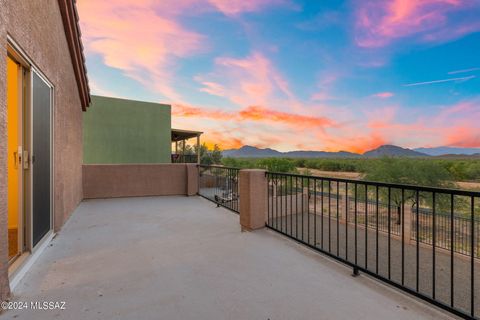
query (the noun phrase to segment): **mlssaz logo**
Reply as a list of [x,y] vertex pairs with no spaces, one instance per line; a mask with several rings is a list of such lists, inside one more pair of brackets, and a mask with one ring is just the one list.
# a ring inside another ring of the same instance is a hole
[[66,309],[66,305],[65,301],[32,301],[30,304],[30,309],[35,310],[64,310]]

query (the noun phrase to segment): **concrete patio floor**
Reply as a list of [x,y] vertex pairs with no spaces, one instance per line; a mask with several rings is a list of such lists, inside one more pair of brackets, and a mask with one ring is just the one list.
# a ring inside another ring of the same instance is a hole
[[0,319],[174,319],[422,319],[451,319],[448,315],[365,276],[351,277],[351,270],[272,231],[265,229],[253,232],[240,232],[239,216],[200,197],[150,197],[84,201],[14,291],[13,301],[66,301],[66,310],[35,311],[31,310],[14,310],[3,313]]

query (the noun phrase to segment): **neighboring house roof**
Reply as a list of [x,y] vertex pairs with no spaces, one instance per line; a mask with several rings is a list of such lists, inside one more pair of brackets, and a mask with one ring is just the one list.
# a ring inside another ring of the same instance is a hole
[[76,0],[58,0],[68,45],[73,66],[78,89],[81,101],[82,110],[85,112],[91,101],[84,54],[83,53],[83,47],[81,39],[81,34],[78,13],[76,9]]
[[171,141],[173,142],[185,140],[199,136],[204,132],[187,130],[177,129],[173,129],[172,127],[171,132]]

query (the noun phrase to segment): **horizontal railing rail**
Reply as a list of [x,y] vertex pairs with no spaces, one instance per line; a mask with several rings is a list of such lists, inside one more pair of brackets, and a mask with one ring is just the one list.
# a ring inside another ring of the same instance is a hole
[[394,188],[415,189],[421,191],[443,193],[448,193],[446,194],[454,193],[457,195],[473,196],[478,197],[480,192],[476,191],[472,191],[460,189],[445,188],[441,188],[424,186],[420,186],[405,184],[387,183],[374,181],[350,179],[340,178],[324,177],[307,175],[288,173],[268,172],[270,173],[283,176],[290,176],[294,177],[307,179],[308,178],[312,179],[314,178],[321,179],[325,181],[332,181],[346,183],[356,183],[360,185],[364,185],[368,184],[370,186],[389,187]]
[[199,195],[209,200],[214,202],[218,205],[226,208],[234,212],[239,213],[239,190],[238,186],[239,178],[239,168],[226,167],[215,165],[199,165]]
[[480,274],[480,192],[377,182],[267,172],[267,223],[268,227],[352,267],[354,275],[363,272],[449,311],[458,316],[468,319],[477,319],[480,309],[476,300],[480,298],[480,289],[475,284]]

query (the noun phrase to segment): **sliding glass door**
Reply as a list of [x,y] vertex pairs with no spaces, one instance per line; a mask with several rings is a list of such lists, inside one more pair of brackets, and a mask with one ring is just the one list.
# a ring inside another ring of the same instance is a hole
[[51,125],[52,118],[51,114],[52,110],[52,87],[39,75],[34,71],[32,74],[32,131],[31,158],[30,156],[32,175],[32,240],[33,248],[52,228],[52,134]]
[[53,131],[52,127],[53,119],[52,115],[53,105],[53,87],[49,82],[24,55],[20,54],[18,50],[12,47],[9,39],[8,54],[6,58],[7,66],[7,81],[6,85],[7,99],[7,160],[8,164],[7,177],[8,182],[7,195],[8,221],[8,254],[10,266],[16,269],[19,264],[15,263],[22,254],[32,252],[35,248],[53,229],[53,210],[52,189],[53,184],[52,174],[53,170],[52,143]]

